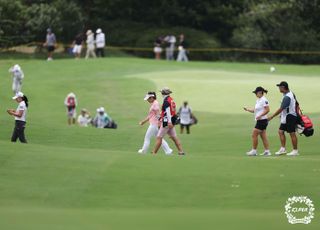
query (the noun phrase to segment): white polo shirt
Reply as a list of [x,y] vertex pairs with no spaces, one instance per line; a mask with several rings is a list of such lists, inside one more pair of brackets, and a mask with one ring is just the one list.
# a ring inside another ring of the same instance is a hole
[[[257,99],[254,111],[255,119],[262,114],[266,107],[269,107],[269,103],[266,97],[264,96],[262,97]],[[267,115],[265,115],[261,117],[261,120],[268,119]]]
[[23,112],[21,117],[19,117],[15,116],[15,120],[22,121],[26,122],[24,121],[26,121],[26,117],[27,109],[25,101],[21,101],[18,106],[16,110],[16,112],[18,112],[22,110]]

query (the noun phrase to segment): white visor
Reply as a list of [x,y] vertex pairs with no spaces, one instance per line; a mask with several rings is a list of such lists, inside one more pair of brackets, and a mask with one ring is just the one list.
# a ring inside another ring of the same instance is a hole
[[153,94],[146,94],[144,98],[145,101],[149,99],[151,97],[155,97],[155,95]]

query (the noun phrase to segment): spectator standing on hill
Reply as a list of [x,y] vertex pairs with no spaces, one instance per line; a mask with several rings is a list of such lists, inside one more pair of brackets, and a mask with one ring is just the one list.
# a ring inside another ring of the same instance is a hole
[[177,61],[183,61],[188,62],[189,58],[188,60],[187,53],[187,43],[186,43],[184,34],[181,34],[180,37],[178,50],[179,50],[178,54]]
[[42,45],[45,47],[47,47],[48,52],[48,56],[47,60],[50,61],[54,60],[53,59],[53,53],[55,49],[56,45],[56,37],[54,33],[52,32],[51,28],[48,28],[47,31],[46,40],[44,44]]
[[80,33],[75,37],[75,41],[74,39],[72,46],[73,46],[73,53],[76,59],[79,59],[81,56],[82,47],[83,43],[83,35],[84,34]]
[[16,110],[12,109],[7,109],[8,114],[14,116],[15,120],[15,126],[11,139],[12,142],[16,142],[19,137],[20,142],[23,143],[27,143],[27,140],[26,140],[24,131],[26,126],[26,117],[28,106],[28,99],[22,92],[18,92],[12,99],[15,100],[18,104],[18,106]]
[[24,77],[24,74],[21,68],[17,63],[16,65],[12,66],[9,70],[9,71],[12,75],[13,80],[12,87],[13,93],[16,94],[21,91],[22,87],[22,81]]
[[67,109],[68,124],[71,125],[71,124],[75,124],[76,118],[76,113],[77,101],[76,96],[73,92],[69,93],[65,99],[64,103]]
[[92,31],[90,30],[89,29],[86,33],[87,37],[86,44],[87,42],[87,46],[86,57],[84,58],[88,59],[91,55],[94,58],[96,58],[95,49],[95,44],[94,35]]
[[166,60],[174,60],[174,52],[175,48],[176,38],[174,35],[167,35],[164,40],[165,40],[166,44]]
[[105,55],[104,56],[105,40],[105,35],[99,27],[96,31],[96,56],[99,57],[104,57]]
[[155,58],[156,60],[160,60],[161,59],[162,47],[161,48],[162,42],[162,37],[158,37],[155,41],[154,44],[154,48]]
[[[139,123],[141,126],[148,122],[149,122],[149,126],[145,135],[143,147],[137,152],[139,153],[147,153],[149,148],[151,139],[152,137],[156,137],[159,130],[158,127],[159,120],[160,114],[160,107],[158,102],[156,99],[156,93],[154,92],[148,92],[144,98],[145,102],[147,100],[150,105],[148,116]],[[171,150],[168,144],[165,140],[163,140],[161,145],[166,154],[168,155],[172,153],[172,148]]]

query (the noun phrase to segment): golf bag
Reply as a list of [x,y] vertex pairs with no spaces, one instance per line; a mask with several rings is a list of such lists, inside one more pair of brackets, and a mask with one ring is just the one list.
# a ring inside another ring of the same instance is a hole
[[313,124],[312,120],[306,115],[303,114],[299,104],[294,94],[294,97],[296,101],[296,105],[297,121],[297,130],[300,135],[304,135],[307,137],[313,136],[314,133]]

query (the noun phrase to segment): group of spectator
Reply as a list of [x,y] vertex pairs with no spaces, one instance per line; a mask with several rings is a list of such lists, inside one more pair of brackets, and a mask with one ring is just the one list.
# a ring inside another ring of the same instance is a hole
[[[86,49],[87,47],[85,58],[87,59],[90,57],[96,58],[97,57],[105,57],[104,50],[106,44],[105,39],[105,34],[103,33],[101,28],[96,29],[96,36],[91,29],[87,30],[86,34],[81,33],[77,34],[71,46],[70,50],[77,60],[78,59],[82,56],[81,55],[82,49],[84,45],[84,42],[86,42]],[[47,30],[46,40],[43,46],[47,48],[48,53],[48,57],[47,60],[49,61],[53,60],[52,56],[54,51],[57,46],[56,36],[55,35],[49,27]]]
[[187,62],[189,60],[187,55],[188,51],[187,52],[188,45],[185,39],[184,33],[179,35],[178,48],[178,54],[176,60],[174,55],[175,53],[177,40],[175,36],[171,34],[169,34],[169,35],[157,37],[154,43],[154,49],[155,57],[156,61],[161,59],[161,55],[163,51],[163,47],[165,47],[165,50],[166,60],[171,61],[177,60],[178,61],[185,61]]
[[92,118],[88,110],[84,108],[81,111],[80,115],[77,117],[76,109],[78,104],[77,99],[75,94],[71,92],[66,97],[64,103],[67,109],[68,124],[70,125],[78,123],[77,124],[82,127],[87,127],[90,125],[97,128],[111,128],[116,129],[117,125],[107,113],[104,107],[101,107],[97,108],[95,117]]

